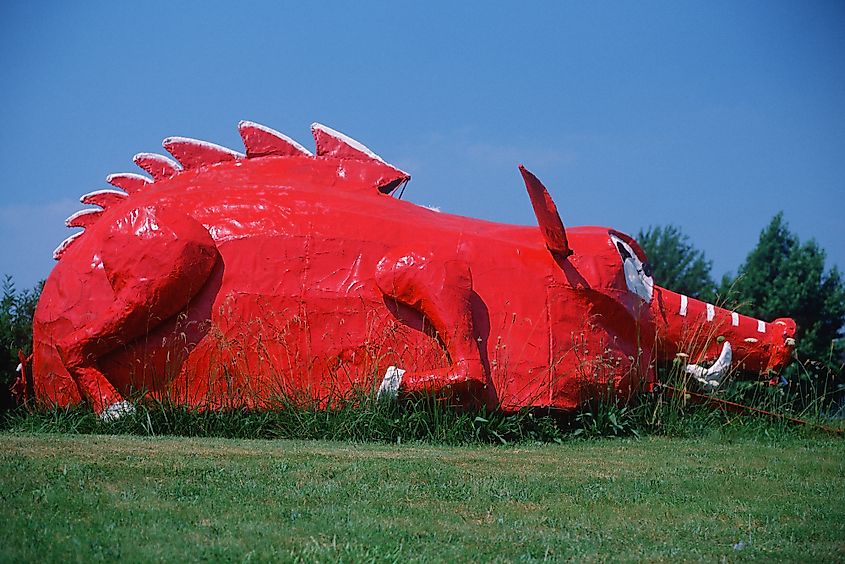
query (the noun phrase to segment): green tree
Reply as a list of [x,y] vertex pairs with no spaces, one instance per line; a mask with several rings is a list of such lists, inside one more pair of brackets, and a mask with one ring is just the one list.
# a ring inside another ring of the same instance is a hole
[[837,268],[825,269],[825,253],[813,239],[802,244],[797,236],[790,232],[782,213],[778,213],[761,233],[758,244],[749,254],[734,280],[725,275],[718,292],[729,304],[745,314],[764,319],[774,319],[780,317],[792,317],[796,322],[797,357],[806,371],[826,371],[828,376],[842,378],[842,356],[841,330],[845,321],[845,285]]
[[16,368],[19,362],[18,350],[22,350],[27,354],[31,353],[32,343],[32,324],[33,316],[44,282],[39,283],[34,289],[21,291],[17,290],[11,277],[6,275],[2,284],[2,298],[0,298],[0,410],[9,407],[10,403],[9,387],[16,378]]
[[703,251],[694,248],[688,237],[678,226],[669,225],[662,227],[649,227],[644,233],[641,229],[636,238],[646,255],[652,268],[655,282],[661,286],[692,297],[705,300],[712,300],[716,290],[716,285],[711,275],[712,262],[706,259]]

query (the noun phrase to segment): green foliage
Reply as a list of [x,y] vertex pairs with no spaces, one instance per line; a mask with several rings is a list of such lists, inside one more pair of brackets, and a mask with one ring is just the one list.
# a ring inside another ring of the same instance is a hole
[[[728,436],[741,436],[836,435],[841,436],[845,427],[845,420],[835,417],[827,407],[828,399],[815,388],[794,386],[771,386],[767,380],[747,380],[735,378],[735,373],[730,374],[715,395],[703,393],[684,368],[686,363],[677,358],[671,365],[660,367],[660,385],[656,393],[644,396],[642,409],[638,410],[638,428],[647,430],[649,434],[682,437],[706,436],[715,432]],[[800,426],[796,420],[805,422]]]
[[7,389],[16,377],[15,370],[19,362],[18,351],[23,350],[27,355],[31,352],[32,342],[32,320],[36,305],[44,282],[39,283],[34,289],[21,291],[17,290],[11,277],[6,275],[2,284],[2,298],[0,304],[0,387]]
[[577,428],[573,431],[573,436],[582,436],[587,438],[606,437],[640,436],[640,430],[644,428],[640,415],[644,406],[624,402],[603,400],[596,402],[579,410],[576,416]]
[[304,406],[279,403],[273,409],[259,410],[240,409],[218,410],[204,410],[181,405],[146,400],[134,403],[134,412],[112,422],[103,422],[85,405],[68,408],[42,408],[29,412],[21,408],[0,418],[0,429],[35,432],[83,433],[111,433],[149,436],[172,435],[206,437],[285,439],[309,439],[398,443],[421,442],[448,445],[479,444],[505,444],[531,442],[560,442],[566,435],[559,421],[548,414],[525,411],[515,414],[507,414],[497,411],[459,409],[429,397],[400,403],[379,401],[369,397],[359,397],[345,401],[337,401],[329,405]]
[[712,262],[706,259],[703,251],[694,248],[687,236],[675,224],[661,227],[649,227],[644,233],[641,229],[635,238],[645,252],[653,271],[655,282],[663,287],[698,299],[711,300],[715,293],[716,285],[711,275]]
[[[271,409],[203,409],[147,399],[136,400],[133,411],[112,422],[101,421],[85,404],[69,408],[42,407],[29,411],[21,407],[0,417],[0,431],[157,436],[222,437],[236,439],[303,439],[387,443],[424,443],[444,445],[558,443],[577,438],[668,436],[681,437],[700,437],[719,432],[743,436],[803,434],[810,437],[821,432],[814,426],[796,427],[782,420],[750,416],[738,418],[718,412],[711,406],[692,404],[683,399],[658,393],[628,397],[610,396],[586,404],[573,414],[526,409],[513,415],[484,409],[469,410],[458,408],[428,396],[402,402],[383,402],[365,395],[327,405],[277,404]],[[794,412],[782,398],[783,390],[757,386],[765,396],[760,402],[743,389],[746,402],[765,409],[826,423],[821,413]],[[690,387],[684,372],[675,370],[666,382],[680,389]],[[735,391],[727,399],[741,399]]]
[[797,356],[799,363],[790,367],[787,374],[791,380],[819,380],[821,385],[828,386],[843,377],[841,330],[845,321],[845,285],[837,268],[825,269],[825,253],[813,239],[802,244],[797,236],[790,232],[782,213],[778,213],[761,233],[758,244],[749,254],[744,264],[739,269],[737,278],[724,277],[719,292],[729,305],[748,315],[769,320],[781,317],[792,317],[797,323]]

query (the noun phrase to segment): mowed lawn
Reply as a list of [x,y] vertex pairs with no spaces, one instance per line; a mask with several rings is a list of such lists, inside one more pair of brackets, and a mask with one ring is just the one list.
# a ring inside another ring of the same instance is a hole
[[3,561],[265,561],[269,560],[376,561],[434,560],[439,561],[605,560],[626,561],[724,560],[845,561],[845,448],[841,439],[667,439],[572,441],[559,445],[458,447],[120,436],[0,434],[0,556]]

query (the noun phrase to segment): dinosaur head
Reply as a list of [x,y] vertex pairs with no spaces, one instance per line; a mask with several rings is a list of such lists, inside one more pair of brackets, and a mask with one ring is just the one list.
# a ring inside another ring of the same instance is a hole
[[[547,190],[533,174],[520,167],[546,246],[565,275],[569,284],[590,294],[593,301],[603,302],[602,313],[613,323],[624,323],[631,330],[621,311],[637,321],[637,326],[654,332],[654,339],[645,338],[642,344],[654,343],[658,360],[669,360],[678,357],[687,359],[687,371],[707,387],[716,385],[730,366],[740,368],[743,374],[757,374],[766,377],[781,370],[790,361],[795,344],[795,321],[786,317],[768,322],[743,315],[672,291],[656,285],[647,257],[635,240],[624,233],[601,227],[578,227],[567,231]],[[715,361],[712,367],[704,368],[698,364]]]

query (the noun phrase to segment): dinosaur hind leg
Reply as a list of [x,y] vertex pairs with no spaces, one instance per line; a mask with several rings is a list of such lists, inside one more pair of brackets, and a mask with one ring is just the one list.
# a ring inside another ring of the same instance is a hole
[[441,396],[459,396],[471,402],[480,402],[487,378],[479,351],[477,337],[473,322],[471,299],[473,293],[471,273],[468,264],[459,260],[441,260],[412,253],[389,255],[378,263],[375,280],[385,298],[394,300],[416,310],[431,322],[450,357],[451,365],[445,368],[409,373],[395,367],[389,367],[379,395],[415,394],[426,393]]
[[63,362],[93,410],[104,418],[117,417],[125,406],[124,399],[98,367],[98,359],[148,332],[183,309],[206,282],[218,258],[216,246],[205,228],[189,216],[151,207],[134,209],[113,223],[100,248],[102,265],[114,292],[114,300],[106,311],[90,320],[56,344]]

